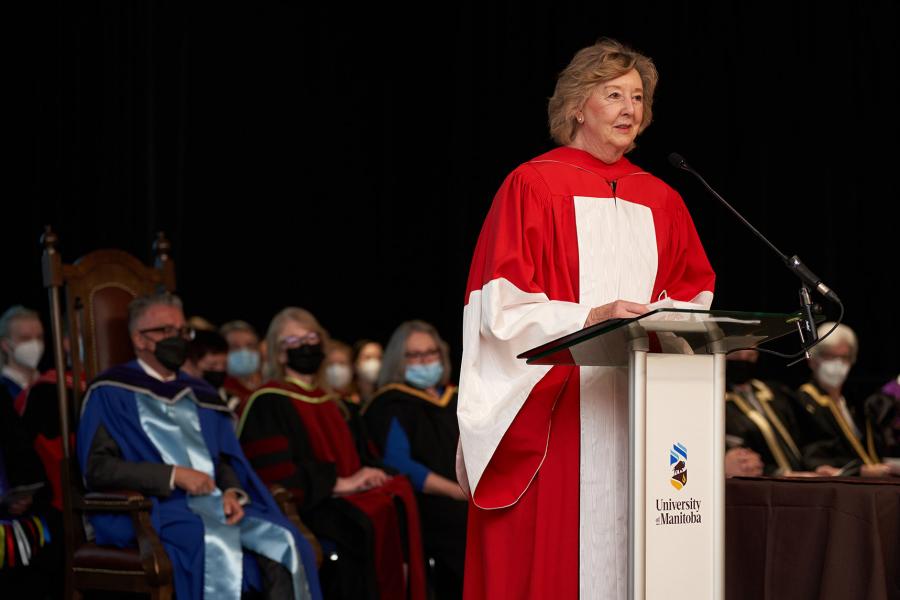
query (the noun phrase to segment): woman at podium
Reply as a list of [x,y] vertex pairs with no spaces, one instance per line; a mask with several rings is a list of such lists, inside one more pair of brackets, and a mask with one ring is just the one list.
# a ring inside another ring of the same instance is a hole
[[465,598],[520,599],[625,598],[627,585],[627,382],[621,371],[603,367],[529,366],[515,357],[525,350],[609,318],[638,316],[659,296],[710,305],[715,277],[681,196],[661,180],[630,162],[624,155],[635,147],[635,138],[650,125],[657,72],[651,59],[613,40],[603,39],[578,52],[559,78],[548,109],[550,134],[560,146],[517,167],[503,182],[486,217],[471,264],[466,297],[458,414],[460,429],[459,482],[467,482],[471,496],[465,578]]

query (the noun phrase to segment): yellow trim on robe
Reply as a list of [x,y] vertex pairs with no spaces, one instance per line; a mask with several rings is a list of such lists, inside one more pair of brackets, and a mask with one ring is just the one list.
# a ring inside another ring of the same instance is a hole
[[364,414],[375,399],[386,392],[394,390],[398,390],[421,399],[432,404],[442,408],[447,406],[458,389],[456,386],[448,385],[445,390],[442,396],[438,398],[424,391],[402,383],[392,383],[379,388],[359,414]]
[[[334,401],[340,397],[336,394],[329,394],[319,397],[313,397],[298,393],[273,387],[264,387],[258,389],[249,397],[238,424],[237,431],[238,437],[241,434],[247,417],[253,404],[258,397],[262,395],[271,393],[285,396],[305,402],[313,404],[323,404],[327,402]],[[293,378],[288,378],[285,380],[293,384],[297,384],[300,381]],[[302,387],[309,389],[315,389],[316,386],[310,387],[304,384]]]
[[774,399],[774,395],[770,388],[763,382],[753,378],[750,383],[756,390],[756,396],[762,406],[768,420],[775,428],[794,454],[796,458],[802,462],[802,454],[796,444],[789,432],[770,405],[771,401]]
[[748,404],[746,400],[733,392],[728,392],[726,395],[726,401],[732,401],[745,415],[749,419],[754,423],[763,436],[778,466],[781,471],[790,471],[791,467],[790,463],[780,447],[769,423],[761,414]]
[[830,396],[824,395],[817,390],[812,384],[806,382],[800,389],[814,399],[820,406],[829,408],[833,416],[845,437],[850,443],[854,450],[866,465],[873,465],[877,463],[869,456],[859,442],[857,438]]
[[44,529],[42,524],[39,518],[35,516],[30,516],[37,529],[39,536],[39,546],[43,547],[45,543]]

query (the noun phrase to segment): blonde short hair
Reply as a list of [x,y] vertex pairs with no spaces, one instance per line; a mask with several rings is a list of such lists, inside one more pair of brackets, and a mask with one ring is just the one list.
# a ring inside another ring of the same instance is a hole
[[579,51],[558,78],[553,96],[549,100],[548,111],[550,134],[559,145],[572,144],[579,126],[576,115],[597,85],[624,75],[634,69],[640,74],[643,86],[643,119],[637,132],[641,133],[651,124],[653,98],[658,79],[658,74],[652,59],[610,38],[601,38],[598,42]]

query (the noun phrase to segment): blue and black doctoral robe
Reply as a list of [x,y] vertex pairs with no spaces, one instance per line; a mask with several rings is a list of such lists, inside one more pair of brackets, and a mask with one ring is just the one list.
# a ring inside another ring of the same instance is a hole
[[[243,589],[261,588],[259,569],[242,547],[285,566],[292,575],[294,598],[321,598],[314,555],[310,545],[283,515],[245,457],[236,438],[230,414],[209,384],[180,373],[175,381],[163,382],[148,376],[136,361],[110,369],[99,376],[87,392],[78,431],[77,450],[82,472],[87,473],[92,444],[98,431],[112,438],[125,462],[188,466],[214,477],[223,461],[230,467],[249,499],[243,519],[237,525],[226,525],[220,490],[205,496],[193,496],[176,487],[167,495],[152,496],[151,520],[171,561],[176,595],[180,599],[239,597]],[[104,514],[91,518],[98,543],[123,547],[135,544],[133,527],[128,515]]]

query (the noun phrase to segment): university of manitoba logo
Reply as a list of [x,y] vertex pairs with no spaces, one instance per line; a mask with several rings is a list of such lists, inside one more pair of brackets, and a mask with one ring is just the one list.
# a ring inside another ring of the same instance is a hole
[[687,450],[685,446],[676,442],[672,447],[670,451],[670,468],[672,468],[672,475],[670,481],[671,485],[677,490],[681,490],[687,484]]
[[[658,526],[683,525],[700,525],[702,521],[702,501],[696,498],[677,494],[667,498],[655,498],[656,515],[654,524]],[[669,482],[677,490],[682,490],[687,484],[687,447],[680,443],[674,443],[670,450],[669,463],[672,473]]]

